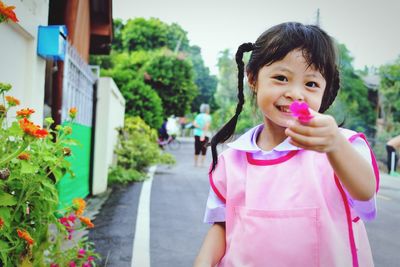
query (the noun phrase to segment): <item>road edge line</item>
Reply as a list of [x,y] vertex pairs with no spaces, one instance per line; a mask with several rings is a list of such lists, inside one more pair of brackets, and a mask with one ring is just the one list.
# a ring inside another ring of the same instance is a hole
[[150,202],[152,182],[157,166],[153,166],[149,168],[148,174],[149,178],[145,181],[143,183],[139,199],[137,215],[134,236],[133,249],[132,254],[131,267],[150,267]]

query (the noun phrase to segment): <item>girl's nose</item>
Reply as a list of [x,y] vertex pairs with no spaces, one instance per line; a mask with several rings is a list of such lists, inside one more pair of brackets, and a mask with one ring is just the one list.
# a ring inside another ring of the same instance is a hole
[[285,97],[289,98],[294,101],[304,101],[304,96],[302,92],[302,88],[301,88],[297,86],[294,86],[290,88],[285,92]]

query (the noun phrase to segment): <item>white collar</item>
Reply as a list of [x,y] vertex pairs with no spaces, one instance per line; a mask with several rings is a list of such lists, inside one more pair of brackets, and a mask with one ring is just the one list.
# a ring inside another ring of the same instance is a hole
[[[257,137],[262,130],[264,126],[263,123],[252,128],[246,132],[234,141],[227,144],[230,148],[241,151],[250,152],[252,153],[261,151],[266,152],[259,148],[256,143]],[[283,142],[279,144],[271,150],[282,152],[287,151],[299,150],[301,149],[289,143],[289,138],[286,138]]]

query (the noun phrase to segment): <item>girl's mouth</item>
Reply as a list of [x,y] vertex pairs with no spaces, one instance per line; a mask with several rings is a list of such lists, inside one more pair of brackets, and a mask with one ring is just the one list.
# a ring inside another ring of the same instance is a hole
[[283,105],[281,106],[276,106],[277,109],[282,112],[290,114],[291,112],[289,106]]

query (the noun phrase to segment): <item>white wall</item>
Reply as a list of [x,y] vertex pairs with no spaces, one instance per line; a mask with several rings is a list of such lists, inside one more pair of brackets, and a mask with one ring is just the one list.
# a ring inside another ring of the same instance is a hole
[[21,101],[21,105],[13,110],[25,107],[35,108],[36,112],[31,119],[38,124],[42,123],[44,99],[45,67],[45,60],[39,57],[36,52],[37,46],[37,33],[39,25],[47,25],[48,21],[49,4],[49,0],[5,0],[4,3],[9,6],[16,6],[15,12],[19,20],[18,23],[9,22],[0,24],[0,82],[12,84],[13,88],[9,94],[17,98]]
[[108,169],[113,164],[114,150],[115,146],[117,143],[118,133],[116,128],[124,125],[125,104],[125,100],[118,89],[112,78],[106,77],[101,77],[98,81],[96,115],[95,138],[93,174],[93,180],[92,191],[94,195],[104,192],[107,188]]

